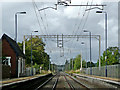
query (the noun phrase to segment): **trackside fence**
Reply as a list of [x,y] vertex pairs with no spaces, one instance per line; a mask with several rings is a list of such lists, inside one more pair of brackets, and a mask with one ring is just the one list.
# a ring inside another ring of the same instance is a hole
[[[120,78],[120,64],[116,64],[118,65],[108,65],[107,68],[107,76],[109,77],[116,78]],[[99,67],[92,67],[92,75],[101,76],[105,77],[105,72],[106,74],[105,70],[105,66],[101,66],[100,70]],[[88,69],[84,68],[83,70],[85,74],[91,75],[90,74],[90,68],[86,68]]]

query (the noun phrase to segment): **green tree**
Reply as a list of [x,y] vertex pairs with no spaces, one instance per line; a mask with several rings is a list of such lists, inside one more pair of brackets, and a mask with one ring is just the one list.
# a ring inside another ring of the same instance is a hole
[[74,70],[80,69],[81,61],[81,55],[80,54],[76,56],[74,66]]
[[69,60],[66,60],[65,65],[65,71],[71,70],[70,69],[69,65],[70,65],[68,61]]
[[[74,60],[76,59],[72,58],[70,60],[70,70],[72,70],[72,65],[74,70],[74,63],[75,63]],[[73,64],[72,64],[72,63],[73,63]]]
[[[120,49],[117,47],[109,47],[107,50],[107,65],[110,65],[119,64],[119,60],[120,54],[118,50]],[[101,66],[105,66],[106,65],[105,56],[105,50],[102,57],[101,55]],[[99,59],[97,62],[97,66],[99,66]]]
[[37,70],[35,71],[39,74],[40,67],[41,66],[35,63],[35,65],[33,67]]
[[82,67],[85,68],[86,68],[86,61],[84,59],[82,62]]
[[[70,71],[72,68],[72,59],[73,61],[73,69],[75,70],[80,69],[81,65],[81,55],[80,54],[75,57],[77,58],[71,59],[70,60]],[[85,68],[86,68],[86,61],[84,60],[82,60],[82,67]]]
[[[40,38],[37,36],[33,38],[32,39],[32,54],[33,66],[36,62],[37,65],[43,65],[42,69],[43,68],[46,70],[48,70],[49,65],[49,61],[50,57],[49,56],[45,51],[44,46],[45,48],[45,44],[42,40],[42,38]],[[31,39],[30,39],[26,41],[25,44],[25,51],[26,61],[26,65],[29,66],[31,65]],[[23,41],[22,43],[18,43],[18,44],[22,50],[23,46]]]

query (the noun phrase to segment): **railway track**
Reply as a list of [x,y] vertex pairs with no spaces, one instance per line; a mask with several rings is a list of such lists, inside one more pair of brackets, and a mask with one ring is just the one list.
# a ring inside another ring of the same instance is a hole
[[69,86],[71,90],[75,90],[75,88],[69,81],[66,77],[65,75],[64,77]]
[[50,74],[40,77],[32,79],[26,80],[27,81],[15,82],[16,83],[6,85],[2,87],[2,90],[23,90],[21,89],[26,90],[35,90],[37,87],[50,78],[54,76],[51,74]]
[[56,90],[55,89],[57,85],[58,81],[59,78],[57,78],[52,88],[52,90]]
[[87,86],[83,84],[79,81],[76,79],[65,73],[63,74],[66,76],[64,76],[67,82],[70,87],[71,90],[81,89],[81,88],[86,90],[90,90]]
[[52,89],[50,90],[64,89],[68,89],[72,90],[81,89],[81,88],[87,90],[91,90],[89,88],[81,83],[79,82],[81,81],[78,81],[74,78],[67,74],[62,72],[62,73],[57,74],[52,77],[51,77],[36,88],[35,90]]
[[101,85],[98,86],[98,85],[94,83],[94,86],[92,81],[92,83],[88,81],[83,79],[84,78],[78,79],[77,77],[71,76],[69,74],[62,72],[58,74],[53,76],[54,77],[51,77],[46,81],[34,90],[42,90],[47,89],[45,90],[49,89],[56,90],[63,89],[78,90],[82,89],[86,90],[90,90],[90,88],[95,88],[95,89],[99,88],[103,88],[103,89],[106,87],[101,87]]
[[[9,88],[5,88],[2,90],[22,90],[22,89],[26,90],[30,89],[31,90],[42,90],[47,89],[45,90],[50,89],[55,90],[64,89],[77,90],[75,89],[79,90],[81,89],[90,90],[87,86],[83,84],[78,80],[73,77],[72,77],[69,75],[65,73],[61,72],[59,73],[58,73],[55,75],[48,76],[44,76],[42,79],[42,77],[39,79],[31,80],[23,83],[19,83],[17,87],[17,84],[12,86],[9,86]],[[20,84],[22,85],[19,85]]]
[[49,78],[48,80],[44,82],[39,86],[34,90],[36,90],[49,89],[55,90],[58,82],[59,76],[57,73],[55,76],[54,74],[54,76]]
[[88,90],[90,90],[89,87],[82,83],[80,81],[73,77],[68,74],[66,75],[77,83],[84,88]]

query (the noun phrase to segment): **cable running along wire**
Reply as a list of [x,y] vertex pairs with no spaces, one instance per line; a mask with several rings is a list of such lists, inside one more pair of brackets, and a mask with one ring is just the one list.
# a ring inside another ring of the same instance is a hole
[[34,4],[38,12],[43,25],[45,31],[47,35],[48,35],[44,22],[42,17],[40,11],[38,11],[39,9],[37,5],[34,0],[33,0],[34,2]]
[[[77,30],[76,31],[75,36],[77,32],[82,23],[83,20],[86,13],[86,12],[85,10],[82,16],[82,18],[80,22]],[[71,46],[73,46],[73,42],[74,41],[73,39]],[[77,46],[75,45],[74,45],[75,48]],[[88,6],[88,2],[87,0],[87,4]],[[87,6],[86,7],[87,9]],[[79,12],[78,11],[78,13],[79,13]]]
[[42,30],[40,22],[37,14],[34,2],[34,0],[32,0],[33,6],[36,16],[38,24],[40,28],[39,28],[42,33],[43,34],[44,34]]

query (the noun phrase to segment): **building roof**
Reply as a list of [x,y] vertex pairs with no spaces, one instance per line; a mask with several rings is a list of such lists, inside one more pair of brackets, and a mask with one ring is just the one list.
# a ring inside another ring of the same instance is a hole
[[7,35],[5,34],[3,34],[2,38],[3,39],[1,40],[6,39],[8,43],[9,43],[11,47],[14,51],[16,54],[16,56],[20,56],[24,58],[25,58],[25,56],[19,46],[16,42],[17,41],[15,41]]

